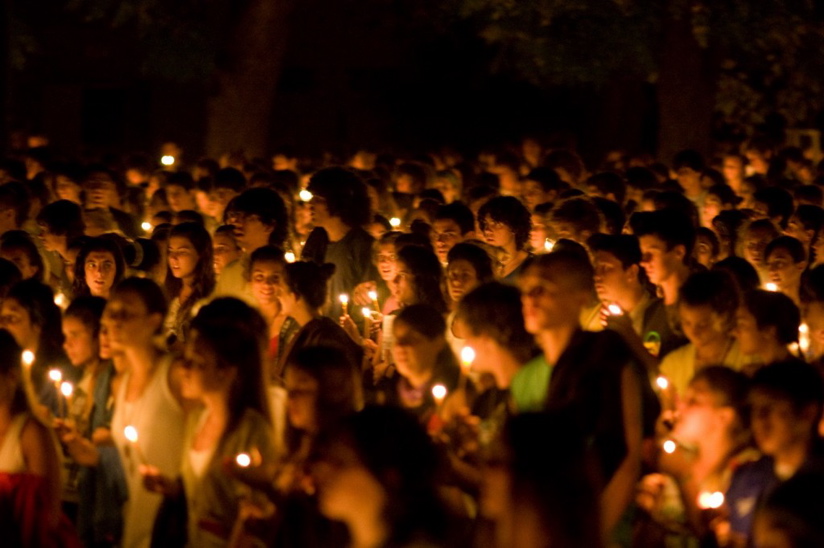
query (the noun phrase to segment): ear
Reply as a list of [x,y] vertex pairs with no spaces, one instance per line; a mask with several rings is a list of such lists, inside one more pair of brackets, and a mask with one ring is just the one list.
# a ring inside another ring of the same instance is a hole
[[632,264],[629,268],[627,268],[625,272],[626,276],[626,280],[631,283],[638,280],[638,277],[640,266],[636,264]]
[[683,263],[686,255],[686,248],[683,244],[679,244],[673,247],[672,251],[678,259]]

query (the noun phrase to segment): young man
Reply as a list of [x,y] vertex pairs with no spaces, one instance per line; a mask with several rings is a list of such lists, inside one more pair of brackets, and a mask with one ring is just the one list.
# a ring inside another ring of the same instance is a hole
[[673,162],[673,169],[676,175],[677,181],[683,191],[684,195],[692,201],[700,211],[703,204],[706,192],[702,186],[701,181],[703,173],[706,167],[704,159],[701,154],[694,150],[683,150],[675,155]]
[[456,244],[475,237],[474,231],[475,223],[474,217],[470,209],[461,202],[454,202],[439,207],[435,215],[430,235],[434,249],[440,262],[445,265],[449,251]]
[[604,224],[603,215],[597,205],[588,198],[575,196],[562,201],[553,208],[549,216],[549,227],[557,239],[569,239],[585,246],[589,237],[602,231]]
[[791,359],[766,366],[755,373],[750,390],[751,426],[755,442],[765,456],[760,460],[742,465],[735,472],[726,496],[726,505],[730,512],[730,526],[734,540],[739,541],[741,546],[745,545],[751,533],[755,510],[763,500],[779,483],[805,471],[821,472],[824,461],[824,452],[818,430],[824,403],[824,389],[820,373],[813,367],[799,360]]
[[618,335],[608,330],[597,333],[584,332],[580,328],[579,317],[583,308],[589,303],[593,290],[593,270],[585,256],[563,250],[536,257],[525,269],[520,280],[521,298],[526,330],[534,335],[543,354],[520,369],[512,380],[511,392],[517,408],[522,411],[544,408],[569,408],[581,419],[577,426],[582,436],[591,440],[591,448],[600,467],[604,488],[601,494],[602,532],[609,537],[633,497],[634,487],[640,471],[640,454],[642,435],[641,387],[635,366],[631,363],[630,352]]
[[[346,169],[337,167],[324,169],[314,174],[310,180],[308,190],[312,193],[311,208],[315,227],[302,250],[302,259],[321,263],[328,262],[336,265],[330,288],[331,301],[324,313],[335,320],[341,316],[342,308],[339,297],[344,294],[352,298],[355,287],[364,282],[377,280],[377,272],[372,260],[372,247],[374,239],[362,228],[370,219],[369,202],[366,186],[356,174]],[[349,313],[354,318],[360,318],[359,307],[349,306]]]

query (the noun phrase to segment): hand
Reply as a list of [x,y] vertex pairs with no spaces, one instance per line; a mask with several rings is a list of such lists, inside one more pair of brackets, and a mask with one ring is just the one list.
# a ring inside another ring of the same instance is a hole
[[150,491],[156,493],[169,497],[173,497],[179,495],[179,486],[176,480],[162,474],[160,470],[156,467],[148,465],[140,465],[138,470],[143,477],[143,483],[145,488]]
[[99,427],[94,430],[91,436],[91,440],[95,445],[102,446],[107,445],[105,446],[113,445],[114,443],[110,428]]
[[372,301],[369,297],[369,291],[377,291],[377,284],[373,281],[368,281],[362,283],[355,287],[352,299],[355,304],[360,307],[368,306],[372,306]]
[[344,314],[339,320],[341,326],[354,342],[362,345],[362,339],[361,335],[357,326],[354,322],[349,314]]
[[53,427],[58,438],[61,442],[68,445],[76,441],[80,436],[79,432],[77,431],[75,422],[71,419],[55,418],[53,420]]

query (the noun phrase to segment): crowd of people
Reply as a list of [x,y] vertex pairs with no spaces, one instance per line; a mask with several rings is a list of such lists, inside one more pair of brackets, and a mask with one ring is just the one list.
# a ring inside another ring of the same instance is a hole
[[616,152],[600,165],[587,167],[573,150],[545,147],[535,138],[468,157],[447,149],[411,157],[361,151],[344,160],[313,162],[282,148],[268,162],[235,153],[186,165],[179,156],[165,155],[161,167],[141,155],[76,164],[59,160],[42,140],[0,162],[0,528],[5,546],[232,546],[399,548],[451,546],[485,548],[730,546],[785,547],[824,546],[824,421],[824,167],[811,152],[754,139],[714,159],[686,149],[667,162]]

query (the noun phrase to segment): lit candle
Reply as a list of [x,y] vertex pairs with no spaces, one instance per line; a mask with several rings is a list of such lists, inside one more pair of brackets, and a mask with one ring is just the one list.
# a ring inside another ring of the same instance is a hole
[[400,227],[401,225],[401,219],[396,217],[392,217],[389,221],[391,227],[396,229]]
[[309,202],[313,199],[313,194],[309,191],[306,189],[304,189],[299,192],[299,199],[304,202]]
[[675,441],[671,440],[666,440],[663,444],[663,449],[666,453],[670,454],[674,453],[677,447],[677,445]]
[[667,378],[663,376],[658,376],[656,379],[656,385],[662,390],[666,390],[669,386],[669,382]]
[[176,160],[174,156],[170,155],[163,155],[160,160],[162,165],[167,166],[172,166],[175,162]]
[[65,413],[62,413],[62,415],[68,418],[72,409],[72,405],[73,385],[68,382],[63,382],[60,387],[60,391],[63,397],[65,406]]
[[468,377],[476,356],[474,349],[468,346],[464,346],[461,351],[461,374],[459,382],[459,390],[465,390]]
[[151,231],[153,227],[151,223],[147,221],[144,221],[141,225],[142,229],[147,233]]
[[68,304],[68,301],[65,295],[61,292],[55,295],[54,299],[54,303],[64,311]]
[[545,241],[544,246],[544,251],[548,253],[552,251],[554,247],[555,243],[555,241],[551,239],[547,238]]
[[370,335],[371,325],[371,311],[369,307],[362,307],[362,314],[364,319],[363,330],[363,338],[368,339]]
[[446,387],[442,384],[438,384],[432,387],[432,394],[435,401],[436,405],[440,408],[448,392]]
[[810,347],[810,341],[809,328],[806,323],[802,323],[799,327],[799,335],[798,346],[803,358],[806,354]]
[[342,294],[339,296],[339,300],[342,306],[342,309],[343,315],[348,315],[348,308],[349,298],[348,294]]
[[611,315],[618,316],[623,315],[623,311],[619,305],[613,303],[607,306],[607,310],[610,316]]
[[287,262],[290,263],[294,263],[296,259],[296,256],[294,252],[290,251],[284,253],[284,257]]
[[25,369],[30,368],[33,364],[35,360],[35,356],[33,352],[29,350],[25,350],[22,354],[22,363]]
[[235,460],[238,466],[245,468],[249,467],[251,464],[251,458],[249,454],[245,453],[241,453],[237,455]]
[[712,492],[704,491],[699,494],[698,503],[699,508],[706,510],[709,509],[717,509],[723,506],[725,498],[723,492]]
[[778,287],[776,283],[770,282],[764,284],[764,289],[768,291],[774,292],[778,291]]
[[378,295],[376,291],[368,291],[368,296],[371,301],[373,306],[378,313],[381,309],[379,305],[378,299]]
[[62,372],[58,369],[51,369],[48,374],[49,378],[52,382],[54,386],[56,393],[58,407],[57,412],[59,416],[63,415],[62,410],[63,399],[60,396],[61,392]]
[[129,425],[124,428],[124,435],[126,439],[130,442],[131,446],[134,450],[139,464],[145,465],[146,461],[142,452],[138,444],[138,431],[133,425]]

